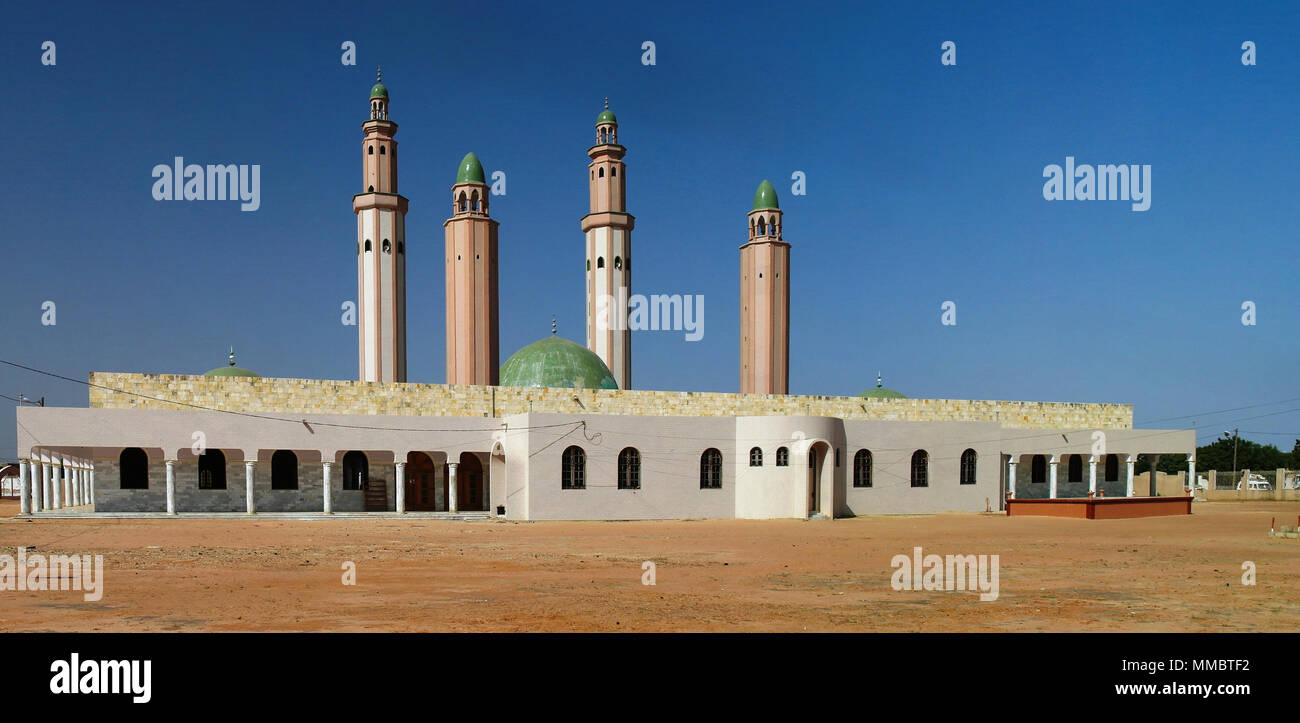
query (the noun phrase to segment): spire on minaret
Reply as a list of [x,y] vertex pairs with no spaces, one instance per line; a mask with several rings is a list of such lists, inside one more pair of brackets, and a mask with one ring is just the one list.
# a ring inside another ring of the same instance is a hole
[[382,83],[382,66],[377,65],[377,74],[376,83]]
[[233,350],[233,346],[231,346],[228,359],[229,359],[229,366],[235,366],[236,364],[235,358],[235,354]]
[[604,109],[607,110],[609,109],[609,99],[607,94],[604,98]]
[[882,388],[883,386],[883,379],[881,374],[878,370],[877,379],[877,388]]
[[552,314],[552,334],[555,335],[557,334],[557,325],[556,316]]

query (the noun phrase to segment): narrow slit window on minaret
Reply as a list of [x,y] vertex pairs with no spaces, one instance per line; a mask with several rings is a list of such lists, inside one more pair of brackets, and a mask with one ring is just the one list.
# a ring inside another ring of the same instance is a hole
[[372,247],[371,240],[367,239],[365,241],[365,245],[364,250],[369,253],[372,249]]
[[372,185],[368,186],[368,192],[374,192],[374,187],[375,186]]
[[604,262],[603,255],[602,257],[598,257],[597,264],[597,268],[604,268],[605,264]]
[[384,239],[382,242],[382,249],[384,253],[389,254],[391,253],[391,243],[389,239]]
[[605,174],[604,169],[603,167],[599,169],[599,173],[598,174],[600,178],[604,178]]
[[622,270],[623,266],[621,257],[616,256],[614,260],[614,268],[617,270]]
[[374,153],[374,146],[372,145],[368,147],[368,155],[373,155]]
[[386,155],[386,151],[384,146],[380,145],[380,155]]
[[612,167],[611,170],[611,176],[616,178],[617,174],[617,167]]

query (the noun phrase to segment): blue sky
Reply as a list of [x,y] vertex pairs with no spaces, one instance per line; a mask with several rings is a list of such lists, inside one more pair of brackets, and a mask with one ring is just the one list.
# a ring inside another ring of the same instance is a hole
[[[444,382],[443,232],[457,161],[470,149],[509,180],[491,210],[500,223],[501,357],[548,333],[553,313],[563,336],[583,342],[583,245],[578,219],[587,212],[586,151],[605,94],[618,117],[627,160],[636,292],[705,295],[705,338],[688,343],[679,331],[634,334],[633,383],[642,389],[738,390],[738,253],[754,188],[765,177],[777,185],[792,253],[791,391],[800,394],[854,394],[873,385],[876,372],[908,396],[1134,403],[1139,425],[1199,428],[1203,442],[1228,426],[1288,450],[1300,430],[1297,321],[1294,251],[1300,220],[1296,195],[1300,7],[1295,3],[855,3],[811,5],[749,3],[539,4],[357,4],[26,4],[8,9],[0,43],[9,139],[3,175],[5,299],[0,311],[5,359],[81,379],[94,370],[196,374],[221,364],[233,343],[241,364],[269,377],[356,378],[356,328],[340,324],[340,304],[355,297],[355,222],[350,203],[360,184],[360,130],[376,65],[382,63],[400,143],[400,190],[407,198],[409,380]],[[1048,202],[1042,197],[1043,168],[1071,155],[1080,163],[1152,165],[1152,208],[1136,213],[1124,202]],[[245,213],[233,202],[157,202],[150,169],[179,155],[189,162],[261,165],[261,209]],[[0,366],[0,394],[84,407],[86,387]],[[957,67],[940,65],[940,44],[957,43]],[[957,303],[957,326],[940,324],[941,303]],[[1243,67],[1241,43],[1256,43],[1259,64]],[[57,303],[57,325],[41,325],[42,302]],[[39,62],[45,40],[57,43],[57,66]],[[807,175],[807,196],[790,195],[795,170]],[[342,42],[357,44],[357,65],[342,65]],[[1245,300],[1257,304],[1257,325],[1240,323]],[[656,42],[656,66],[640,63],[645,40]],[[13,456],[13,431],[0,434],[0,457]]]

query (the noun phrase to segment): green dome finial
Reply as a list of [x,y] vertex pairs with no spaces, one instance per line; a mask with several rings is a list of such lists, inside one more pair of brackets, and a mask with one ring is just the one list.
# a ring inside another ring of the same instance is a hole
[[776,192],[774,186],[767,180],[763,180],[759,185],[754,196],[752,210],[771,209],[779,209],[779,205]]
[[382,70],[381,66],[377,66],[377,76],[375,85],[371,88],[370,98],[372,99],[379,98],[388,99],[388,92],[386,88],[382,83]]
[[475,153],[469,152],[464,157],[460,163],[455,183],[457,184],[468,183],[485,183],[485,177],[483,167]]
[[519,350],[501,365],[499,375],[500,386],[576,389],[618,389],[618,385],[611,372],[599,356],[585,347],[567,339],[553,335],[530,344]]
[[860,397],[874,399],[902,399],[907,398],[898,391],[883,387],[883,376],[878,372],[877,377],[877,383],[875,388],[866,391],[858,395]]

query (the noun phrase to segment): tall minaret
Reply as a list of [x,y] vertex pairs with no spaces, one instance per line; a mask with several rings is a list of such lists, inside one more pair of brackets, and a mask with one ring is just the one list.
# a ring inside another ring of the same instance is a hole
[[618,144],[616,116],[609,110],[607,97],[596,123],[596,144],[587,151],[591,161],[589,165],[590,211],[581,221],[586,243],[587,347],[604,361],[613,374],[620,389],[631,389],[631,366],[630,331],[628,327],[628,302],[630,295],[630,237],[635,218],[626,212],[624,146]]
[[766,179],[757,188],[749,218],[748,242],[741,246],[741,344],[740,393],[771,394],[788,394],[789,338],[789,282],[790,246],[782,238],[783,225],[775,188]]
[[353,205],[357,218],[359,379],[363,381],[404,382],[406,378],[405,294],[405,233],[404,218],[409,201],[397,193],[397,144],[394,139],[398,126],[388,119],[389,96],[380,73],[370,95],[370,117],[363,125],[363,192],[354,196]]
[[498,298],[498,266],[497,262],[498,222],[489,217],[489,190],[481,163],[472,151],[462,159],[452,191],[454,215],[444,223],[446,259],[446,324],[447,384],[497,385],[499,368]]

